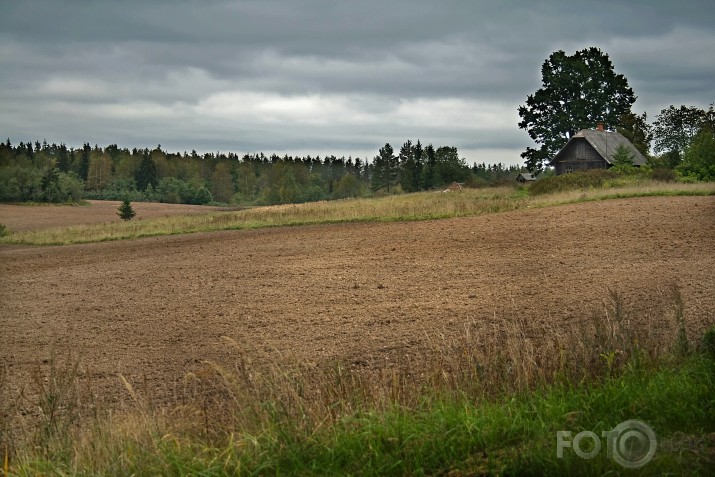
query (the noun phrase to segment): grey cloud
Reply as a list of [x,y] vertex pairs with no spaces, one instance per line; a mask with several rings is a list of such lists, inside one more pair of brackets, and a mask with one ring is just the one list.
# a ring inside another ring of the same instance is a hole
[[[452,144],[474,152],[470,160],[482,162],[478,151],[503,151],[502,161],[521,162],[515,151],[529,145],[527,134],[516,127],[515,109],[540,85],[540,65],[550,53],[560,48],[570,52],[594,44],[610,54],[618,72],[625,73],[639,97],[636,107],[654,116],[669,103],[705,106],[715,99],[715,60],[709,53],[715,45],[715,9],[711,1],[655,2],[643,0],[632,1],[568,2],[362,1],[356,2],[267,0],[257,1],[79,1],[29,0],[4,4],[0,26],[0,133],[16,141],[45,137],[55,141],[119,142],[131,147],[160,142],[165,148],[217,150],[284,150],[334,147],[337,154],[374,150],[386,142],[422,137],[436,144]],[[283,101],[285,108],[272,123],[259,116]],[[447,119],[441,122],[424,115],[419,105],[426,105]],[[440,101],[454,101],[469,106],[454,113]],[[307,111],[303,119],[293,109],[305,99]],[[320,108],[326,106],[330,124],[320,124]],[[204,107],[222,99],[229,101],[222,110]],[[409,114],[399,109],[407,103]]]

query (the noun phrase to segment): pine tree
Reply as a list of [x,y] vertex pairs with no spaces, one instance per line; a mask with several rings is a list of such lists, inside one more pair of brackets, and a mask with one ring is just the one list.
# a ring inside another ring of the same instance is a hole
[[80,178],[86,181],[88,177],[90,158],[91,147],[88,143],[84,143],[81,151],[80,162],[80,167],[79,172]]
[[398,183],[399,165],[399,159],[393,154],[394,150],[390,144],[386,143],[384,147],[379,150],[379,154],[375,158],[373,164],[372,184],[372,189],[375,190],[386,188],[389,194],[392,187]]
[[436,172],[436,155],[434,147],[430,143],[424,150],[424,154],[426,157],[426,162],[423,169],[423,186],[425,190],[429,190],[435,186],[436,184],[435,176]]
[[634,166],[634,156],[630,151],[627,146],[622,144],[617,147],[613,156],[614,166]]
[[130,201],[125,199],[120,206],[117,213],[122,220],[127,221],[131,220],[136,214],[131,205]]
[[413,175],[415,171],[413,152],[414,149],[410,140],[404,143],[399,153],[399,160],[401,165],[400,176],[400,185],[405,192],[413,192],[419,189],[415,186],[415,179]]
[[159,181],[156,163],[152,160],[147,150],[145,150],[142,156],[141,162],[135,176],[138,189],[144,192],[150,185],[153,189],[157,187]]
[[424,164],[423,153],[423,148],[419,139],[413,149],[413,171],[412,175],[413,179],[413,189],[418,190],[422,189],[422,173]]

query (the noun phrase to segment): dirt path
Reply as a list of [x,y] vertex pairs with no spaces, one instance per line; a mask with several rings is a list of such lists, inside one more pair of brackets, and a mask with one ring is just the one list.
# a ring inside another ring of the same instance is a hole
[[51,349],[80,351],[100,398],[109,407],[127,398],[116,373],[136,383],[145,382],[157,399],[170,397],[175,382],[197,362],[207,359],[230,365],[236,352],[222,337],[235,339],[244,354],[255,360],[271,360],[278,354],[321,365],[339,360],[362,366],[380,366],[424,349],[425,341],[439,335],[443,339],[463,334],[466,322],[489,328],[495,321],[517,317],[554,326],[583,319],[603,308],[610,286],[625,295],[633,316],[651,333],[663,329],[670,303],[669,288],[677,282],[686,301],[686,319],[693,335],[715,321],[715,197],[674,197],[605,201],[460,219],[407,223],[330,225],[188,235],[75,246],[34,248],[0,247],[0,362],[6,363],[11,387],[27,385],[32,369],[49,358]]

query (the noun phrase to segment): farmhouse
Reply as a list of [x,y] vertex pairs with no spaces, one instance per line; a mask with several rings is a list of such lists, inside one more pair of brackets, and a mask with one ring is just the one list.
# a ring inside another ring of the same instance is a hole
[[522,184],[524,184],[532,182],[537,180],[535,176],[533,174],[529,173],[521,173],[516,177],[516,181]]
[[595,130],[587,129],[582,130],[575,134],[561,150],[556,154],[551,163],[555,170],[556,175],[586,169],[605,169],[611,167],[614,163],[614,155],[619,146],[625,146],[633,157],[634,166],[646,165],[647,160],[635,147],[631,142],[618,132],[604,130],[603,124],[599,123]]

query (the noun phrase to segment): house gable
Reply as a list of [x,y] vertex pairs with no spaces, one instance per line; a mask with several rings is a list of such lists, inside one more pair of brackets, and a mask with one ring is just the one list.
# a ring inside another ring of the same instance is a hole
[[608,167],[607,161],[603,157],[585,138],[581,138],[574,137],[567,144],[557,155],[552,162],[557,175],[578,170],[595,169],[604,169]]
[[557,175],[578,170],[599,168],[601,169],[610,167],[614,162],[614,155],[620,146],[626,147],[634,159],[634,165],[639,166],[647,164],[647,160],[633,145],[630,141],[618,132],[598,130],[581,130],[572,137],[564,147],[551,161]]

